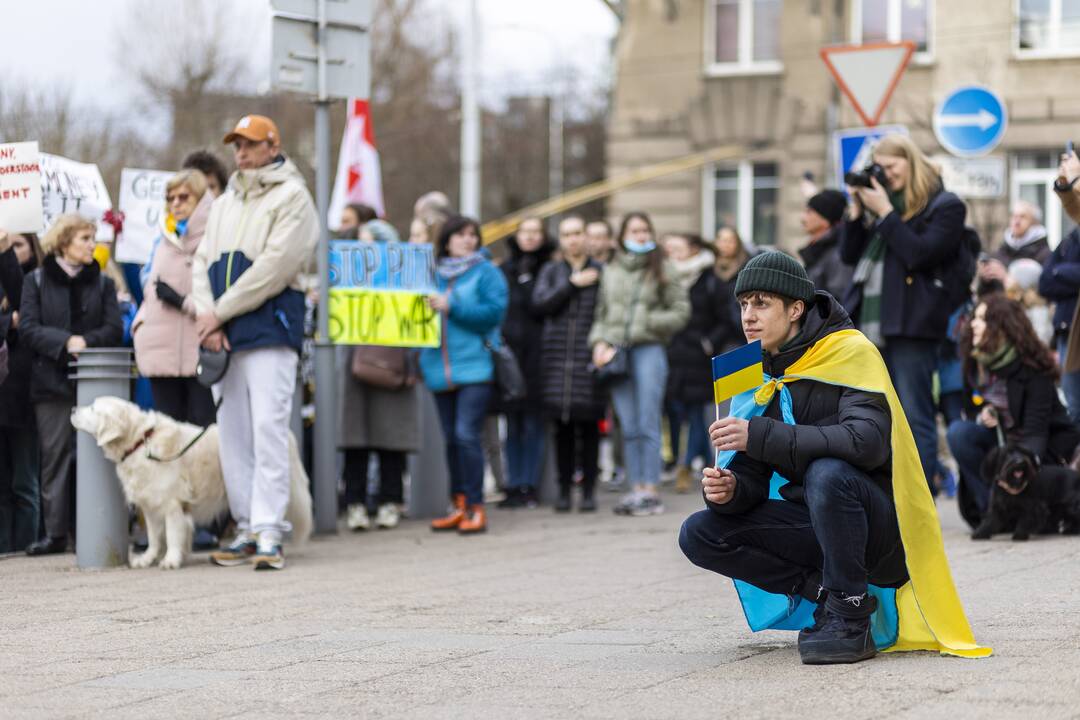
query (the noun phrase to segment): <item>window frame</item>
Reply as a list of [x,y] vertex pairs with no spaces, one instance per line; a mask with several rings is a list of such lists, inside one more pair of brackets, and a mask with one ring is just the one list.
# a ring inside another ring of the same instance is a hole
[[[716,60],[716,44],[717,0],[706,0],[705,7],[706,15],[704,29],[705,72],[708,77],[722,77],[756,75],[776,75],[783,72],[783,60],[753,60],[754,0],[737,0],[739,9],[738,46],[739,59],[734,62],[720,62]],[[781,23],[783,14],[781,4]],[[782,48],[782,44],[778,43],[778,48]]]
[[[745,244],[754,244],[754,189],[772,189],[776,191],[778,207],[777,218],[777,235],[768,247],[773,247],[779,244],[780,217],[779,208],[782,179],[781,165],[778,160],[767,158],[760,158],[755,161],[747,159],[741,160],[736,163],[711,163],[703,166],[702,189],[702,236],[708,239],[714,238],[716,233],[716,170],[727,169],[736,171],[736,229]],[[775,180],[775,187],[763,188],[755,188],[754,165],[772,165],[776,167]]]
[[[928,65],[934,63],[934,33],[936,22],[936,0],[924,0],[927,4],[927,26],[926,51],[917,50],[912,56],[912,63],[916,65]],[[897,43],[901,41],[902,0],[885,0],[888,4],[888,12],[886,42]],[[862,29],[862,8],[863,0],[851,0],[850,7],[850,21],[849,36],[851,43],[858,45],[863,44]]]
[[1050,6],[1050,37],[1052,41],[1051,46],[1046,48],[1024,49],[1020,47],[1020,22],[1021,0],[1013,0],[1012,51],[1014,59],[1025,60],[1032,60],[1080,57],[1080,45],[1070,48],[1063,48],[1059,46],[1062,27],[1062,0],[1049,0]]

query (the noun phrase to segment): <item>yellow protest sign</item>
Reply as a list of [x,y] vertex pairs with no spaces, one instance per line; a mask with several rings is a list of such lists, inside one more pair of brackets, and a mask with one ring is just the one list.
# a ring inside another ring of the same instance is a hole
[[379,345],[399,347],[438,347],[441,342],[441,328],[440,315],[429,307],[426,300],[428,294],[419,292],[351,287],[338,287],[329,289],[329,337],[332,343],[350,345]]

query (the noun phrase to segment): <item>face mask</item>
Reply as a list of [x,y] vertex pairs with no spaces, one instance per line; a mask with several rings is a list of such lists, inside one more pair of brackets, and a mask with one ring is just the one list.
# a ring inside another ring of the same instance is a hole
[[624,246],[627,251],[636,254],[644,254],[652,251],[657,247],[655,242],[651,240],[641,243],[627,239],[624,242]]

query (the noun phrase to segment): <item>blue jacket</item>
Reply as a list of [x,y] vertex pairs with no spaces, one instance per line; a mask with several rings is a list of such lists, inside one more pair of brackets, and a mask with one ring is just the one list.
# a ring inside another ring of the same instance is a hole
[[1068,334],[1080,290],[1080,229],[1073,229],[1061,242],[1044,263],[1037,291],[1045,298],[1056,303],[1056,307],[1053,319],[1055,335],[1063,335]]
[[440,348],[424,348],[420,354],[420,367],[425,383],[434,392],[450,391],[461,385],[491,382],[493,378],[493,364],[490,352],[483,343],[489,340],[494,344],[500,343],[498,330],[508,307],[508,287],[502,272],[489,261],[483,261],[450,282],[438,276],[438,289],[449,294],[449,312],[444,314]]

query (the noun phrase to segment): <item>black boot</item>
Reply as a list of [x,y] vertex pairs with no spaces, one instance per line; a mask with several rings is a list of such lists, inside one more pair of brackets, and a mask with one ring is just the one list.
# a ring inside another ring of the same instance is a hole
[[66,538],[51,538],[47,537],[36,541],[27,547],[25,551],[27,555],[34,556],[64,553],[67,548],[67,542]]
[[800,630],[798,637],[800,643],[810,635],[821,630],[825,623],[827,616],[825,609],[828,593],[822,585],[822,574],[816,571],[807,578],[800,593],[802,597],[817,605],[813,614],[814,622],[812,626]]
[[597,508],[597,504],[595,498],[595,479],[591,480],[585,479],[582,484],[582,498],[579,504],[578,511],[582,513],[588,513],[595,512]]
[[804,664],[842,664],[853,663],[871,658],[877,653],[870,629],[870,618],[877,606],[877,599],[867,593],[857,596],[850,596],[837,592],[830,592],[824,604],[824,622],[818,631],[800,633],[798,646],[801,659]]
[[571,509],[571,486],[567,483],[560,483],[559,496],[555,504],[554,509],[556,513],[568,513]]

